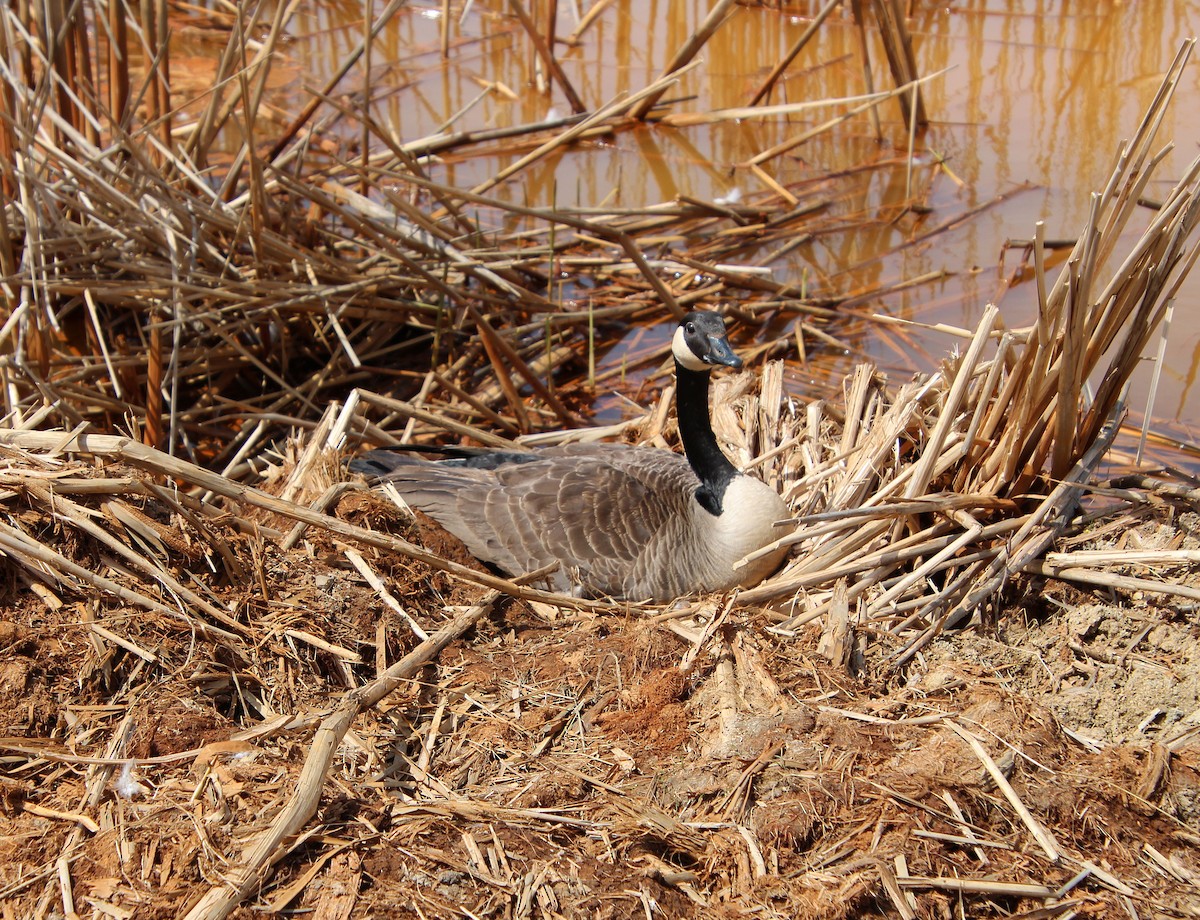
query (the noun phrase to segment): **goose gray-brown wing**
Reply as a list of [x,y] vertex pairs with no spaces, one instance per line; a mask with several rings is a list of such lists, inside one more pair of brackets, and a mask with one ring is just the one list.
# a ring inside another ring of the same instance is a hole
[[689,502],[698,483],[683,457],[662,450],[596,444],[544,449],[535,460],[482,469],[403,458],[383,458],[394,469],[385,477],[394,483],[409,505],[424,512],[464,542],[473,555],[515,575],[559,561],[561,568],[554,582],[561,590],[578,583],[591,593],[648,595],[661,593],[645,583],[649,559],[659,569],[690,518]]
[[[553,500],[534,509],[525,504],[512,513],[512,523],[529,522],[523,537],[534,540],[572,570],[572,578],[590,592],[641,597],[660,593],[645,586],[648,561],[669,558],[691,518],[689,504],[698,483],[683,457],[665,451],[614,445],[556,449],[546,461],[544,475]],[[500,476],[516,479],[524,474],[519,468],[507,468]]]

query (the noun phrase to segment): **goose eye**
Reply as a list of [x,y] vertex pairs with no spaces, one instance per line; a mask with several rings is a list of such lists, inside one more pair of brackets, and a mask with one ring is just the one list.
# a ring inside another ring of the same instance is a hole
[[687,322],[685,328],[686,334],[694,334],[696,330],[695,326],[693,322]]

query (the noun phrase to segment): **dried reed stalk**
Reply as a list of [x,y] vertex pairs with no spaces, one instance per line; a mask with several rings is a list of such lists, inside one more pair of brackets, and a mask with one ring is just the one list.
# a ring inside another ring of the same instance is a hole
[[548,30],[549,40],[541,35],[521,0],[509,0],[509,6],[520,22],[534,46],[536,52],[554,76],[567,99],[573,113],[580,114],[587,111],[586,107],[563,70],[553,51],[553,29]]
[[897,87],[912,86],[912,93],[899,96],[899,100],[906,125],[910,128],[927,125],[928,121],[920,88],[911,38],[898,0],[873,0],[873,6],[890,68]]

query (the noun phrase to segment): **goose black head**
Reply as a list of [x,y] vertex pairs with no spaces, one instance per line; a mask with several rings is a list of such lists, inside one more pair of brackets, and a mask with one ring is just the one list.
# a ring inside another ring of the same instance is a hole
[[675,332],[672,345],[673,356],[680,366],[690,371],[708,371],[712,366],[721,365],[738,368],[743,366],[743,360],[735,354],[728,339],[722,317],[718,313],[703,311],[693,311],[685,316]]

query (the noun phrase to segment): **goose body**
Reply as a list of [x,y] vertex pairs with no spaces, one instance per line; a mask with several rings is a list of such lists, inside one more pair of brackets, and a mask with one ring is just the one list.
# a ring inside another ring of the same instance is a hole
[[716,313],[692,312],[680,323],[674,338],[679,426],[687,458],[666,450],[615,444],[578,444],[526,452],[483,450],[436,462],[393,451],[376,449],[353,461],[350,468],[393,483],[410,507],[422,511],[459,539],[478,558],[514,575],[559,562],[553,581],[558,590],[579,590],[586,594],[663,601],[695,592],[719,591],[758,583],[778,566],[785,551],[781,549],[735,571],[733,564],[782,535],[777,523],[790,515],[780,495],[758,479],[737,471],[718,447],[708,415],[708,374],[713,365],[741,366],[726,337],[723,322]]

